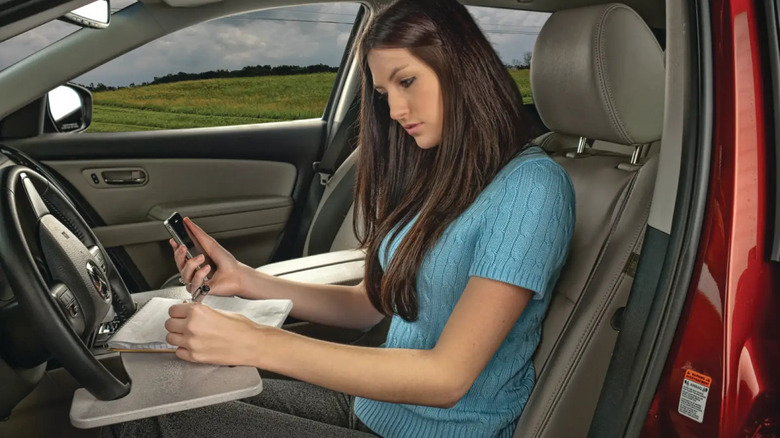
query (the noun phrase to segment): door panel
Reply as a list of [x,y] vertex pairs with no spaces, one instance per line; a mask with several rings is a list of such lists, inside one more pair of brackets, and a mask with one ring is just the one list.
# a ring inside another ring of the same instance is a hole
[[[161,222],[174,211],[189,216],[243,262],[251,266],[261,266],[271,259],[283,232],[294,231],[313,176],[312,163],[317,159],[323,141],[325,122],[320,119],[225,128],[205,128],[184,130],[40,137],[8,144],[40,160],[67,184],[100,219],[93,229],[105,247],[124,249],[149,288],[156,288],[177,271],[167,241],[169,237]],[[130,183],[107,184],[106,180],[123,179]]]
[[[167,243],[169,236],[161,223],[174,211],[190,217],[216,238],[230,238],[229,248],[245,263],[258,266],[267,262],[272,250],[292,211],[293,204],[292,197],[297,171],[293,164],[265,161],[172,159],[109,160],[49,161],[43,162],[58,173],[74,187],[108,225],[94,228],[95,234],[107,248],[123,246],[150,286],[157,287],[176,272]],[[111,169],[137,169],[145,175],[144,183],[137,185],[107,185],[102,175],[108,172],[119,172]]]
[[[293,190],[297,172],[293,164],[264,161],[205,159],[139,159],[135,160],[107,160],[43,161],[46,165],[55,170],[90,203],[106,224],[123,224],[162,219],[151,214],[155,211],[172,212],[177,206],[187,210],[181,214],[191,213],[206,217],[213,206],[223,204],[227,210],[233,202],[235,212],[262,209],[263,205],[252,205],[251,201],[276,200],[280,198],[289,200]],[[142,185],[120,185],[108,186],[100,176],[96,185],[90,175],[99,175],[100,170],[134,168],[142,169],[146,175],[146,182]],[[277,205],[271,202],[269,207],[273,208]]]
[[291,163],[300,168],[303,163],[310,167],[319,152],[326,122],[318,118],[304,120],[225,127],[113,133],[85,133],[68,135],[56,134],[46,134],[31,138],[15,140],[4,140],[5,144],[19,149],[40,161],[92,159],[165,158],[212,158],[265,160]]
[[[269,260],[275,248],[279,234],[284,230],[284,224],[263,226],[240,230],[240,232],[212,233],[206,229],[223,246],[235,256],[238,260],[251,266],[261,266]],[[127,245],[123,247],[143,276],[145,281],[154,289],[158,288],[169,278],[177,273],[171,249],[167,242],[168,234],[163,229],[164,239],[147,243]],[[161,222],[156,224],[162,229]],[[197,223],[203,222],[196,218]]]

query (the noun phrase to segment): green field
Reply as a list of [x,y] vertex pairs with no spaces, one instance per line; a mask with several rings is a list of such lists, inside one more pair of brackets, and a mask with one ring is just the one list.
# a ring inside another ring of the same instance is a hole
[[[88,132],[114,132],[223,126],[314,118],[321,116],[333,85],[337,73],[315,73],[315,74],[245,78],[213,79],[144,86],[94,93],[93,121]],[[531,103],[528,70],[512,70],[511,74],[523,94],[525,103]]]
[[530,84],[530,79],[529,74],[531,70],[526,69],[522,70],[510,70],[510,74],[516,83],[523,97],[523,104],[529,104],[533,103],[532,94]]

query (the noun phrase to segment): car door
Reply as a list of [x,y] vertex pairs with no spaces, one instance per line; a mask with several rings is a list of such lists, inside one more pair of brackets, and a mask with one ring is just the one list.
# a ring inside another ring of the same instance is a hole
[[[91,90],[94,102],[92,126],[84,132],[51,134],[2,142],[41,162],[66,188],[117,264],[132,291],[157,289],[176,272],[162,221],[175,211],[190,217],[244,263],[255,266],[300,255],[303,239],[319,195],[312,165],[322,155],[336,109],[355,32],[362,20],[361,7],[354,2],[255,11],[190,26],[140,47],[74,79]],[[148,7],[138,2],[114,15],[113,21],[132,20]]]

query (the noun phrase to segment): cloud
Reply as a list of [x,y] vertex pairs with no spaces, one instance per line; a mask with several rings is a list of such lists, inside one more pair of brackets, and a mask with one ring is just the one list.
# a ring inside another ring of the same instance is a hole
[[[198,72],[221,69],[235,70],[248,65],[308,65],[321,63],[334,66],[339,64],[359,6],[354,3],[296,6],[259,11],[199,24],[159,39],[124,55],[76,79],[80,83],[103,83],[107,85],[121,85],[151,81],[157,76],[180,72]],[[480,7],[468,8],[505,63],[511,63],[513,59],[521,59],[523,52],[532,50],[537,32],[549,14]],[[0,70],[5,67],[76,30],[75,26],[55,21],[5,42],[0,53]]]
[[298,65],[325,64],[334,66],[339,64],[358,9],[356,4],[294,7],[255,12],[196,25],[167,36],[143,46],[76,79],[81,83],[100,82],[110,85],[126,85],[132,82],[139,83],[152,80],[156,76],[179,72],[198,72],[220,69],[236,70],[248,65]]
[[[0,71],[15,63],[80,29],[81,27],[57,20],[49,22],[2,42],[2,50],[0,50]],[[135,0],[111,0],[111,7],[112,12],[118,11],[137,1]]]
[[30,30],[1,43],[3,48],[0,51],[0,70],[5,68],[44,48],[81,28],[61,21],[53,21]]
[[510,64],[516,59],[522,59],[524,53],[528,51],[532,52],[538,33],[550,14],[549,13],[531,12],[481,7],[467,7],[479,26],[483,31],[505,64]]

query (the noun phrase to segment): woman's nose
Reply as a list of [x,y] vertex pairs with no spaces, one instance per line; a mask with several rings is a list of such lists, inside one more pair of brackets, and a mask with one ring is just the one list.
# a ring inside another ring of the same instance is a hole
[[388,95],[388,102],[390,111],[390,115],[393,120],[399,121],[403,121],[406,117],[408,113],[408,105],[405,99],[397,96],[395,97]]

